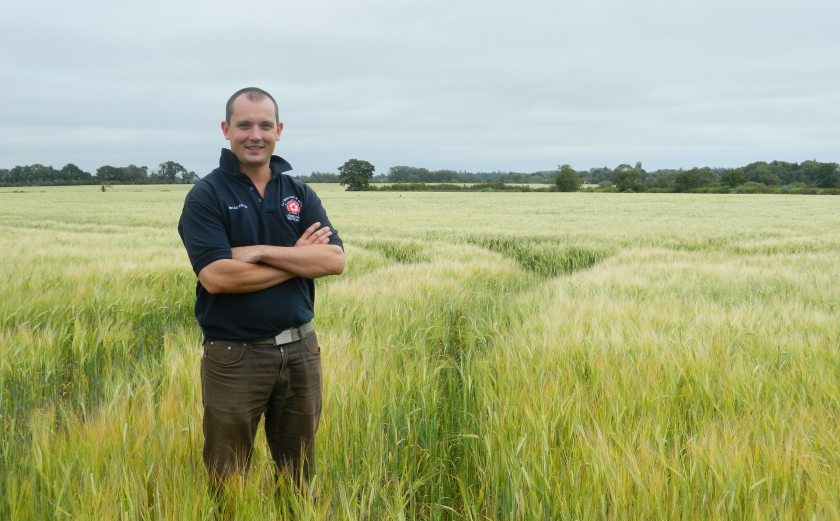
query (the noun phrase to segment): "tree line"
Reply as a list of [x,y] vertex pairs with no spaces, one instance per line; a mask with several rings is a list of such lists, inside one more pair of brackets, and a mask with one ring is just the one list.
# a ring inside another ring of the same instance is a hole
[[[604,167],[578,171],[567,165],[560,165],[557,170],[526,173],[512,172],[472,172],[449,170],[430,170],[422,167],[392,166],[386,174],[374,175],[374,166],[367,161],[352,159],[337,169],[340,173],[315,172],[300,179],[312,183],[340,183],[352,190],[366,190],[371,182],[410,185],[417,191],[426,183],[440,184],[453,183],[483,184],[487,186],[499,186],[503,183],[520,184],[543,184],[560,191],[574,191],[580,189],[629,192],[799,193],[840,193],[840,170],[837,163],[825,163],[812,160],[795,163],[780,161],[760,161],[736,168],[720,168],[702,167],[687,169],[660,169],[647,172],[639,161],[633,166],[623,163],[614,168]],[[200,177],[177,162],[167,161],[150,171],[148,167],[131,165],[120,167],[105,165],[92,174],[70,163],[59,169],[39,164],[0,169],[0,186],[123,184],[183,184],[196,182]]]
[[[541,171],[529,173],[511,172],[470,172],[445,169],[441,170],[430,170],[422,167],[400,166],[395,166],[390,168],[387,174],[372,175],[368,181],[375,183],[505,183],[553,185],[556,171]],[[303,181],[310,183],[341,183],[341,175],[325,172],[313,172],[308,176],[300,176]]]
[[38,186],[61,185],[93,185],[100,184],[104,185],[127,184],[180,184],[195,183],[199,178],[193,171],[189,171],[182,165],[173,161],[166,161],[150,172],[148,167],[132,165],[118,167],[107,165],[99,167],[94,174],[84,171],[74,164],[69,163],[60,169],[39,164],[16,166],[10,169],[0,169],[0,186]]
[[[626,192],[708,192],[725,193],[729,192],[752,193],[835,193],[840,187],[840,170],[837,163],[825,163],[811,160],[800,163],[781,161],[764,162],[760,160],[738,168],[718,168],[702,167],[687,169],[660,169],[648,173],[639,162],[634,167],[624,163],[612,169],[605,167],[575,173],[582,184],[591,186],[596,185],[602,189]],[[557,183],[565,170],[568,181],[568,164],[558,168]]]
[[621,164],[614,168],[604,167],[578,171],[567,165],[560,165],[557,170],[526,173],[508,172],[474,173],[450,170],[430,170],[425,168],[404,166],[391,167],[387,174],[373,175],[374,167],[367,161],[352,159],[337,169],[340,173],[315,172],[301,179],[307,182],[324,183],[340,183],[352,190],[370,189],[369,183],[393,183],[412,190],[434,189],[444,191],[446,183],[465,183],[499,187],[501,183],[526,184],[545,184],[558,191],[574,191],[579,189],[628,192],[799,193],[840,193],[840,170],[837,163],[826,163],[810,160],[799,163],[780,161],[765,162],[760,160],[741,167],[727,168],[700,167],[688,169],[660,169],[647,172],[639,161],[635,165]]

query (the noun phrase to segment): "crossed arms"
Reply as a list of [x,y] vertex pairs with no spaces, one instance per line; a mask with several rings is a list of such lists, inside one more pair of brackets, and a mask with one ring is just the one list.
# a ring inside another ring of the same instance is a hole
[[319,221],[308,227],[292,247],[262,245],[235,247],[231,249],[233,258],[217,260],[207,265],[199,272],[198,277],[202,285],[210,294],[233,293],[250,293],[274,286],[295,277],[300,277],[312,279],[324,276],[342,274],[344,267],[344,252],[340,246],[328,244],[332,232],[329,227],[322,227]]

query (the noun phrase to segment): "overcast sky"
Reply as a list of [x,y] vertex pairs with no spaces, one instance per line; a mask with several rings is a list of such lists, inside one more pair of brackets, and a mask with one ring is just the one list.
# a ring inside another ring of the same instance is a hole
[[277,97],[285,129],[276,150],[302,174],[333,171],[350,157],[368,160],[383,174],[394,164],[473,171],[538,171],[568,163],[579,170],[641,161],[646,169],[704,166],[740,166],[756,160],[840,161],[840,3],[836,0],[671,0],[513,1],[491,0],[219,1],[5,1],[0,9],[0,167],[39,163],[60,167],[71,162],[92,173],[100,166],[146,165],[151,169],[170,159],[203,176],[218,164],[219,149],[227,144],[219,128],[228,96],[243,85],[263,87]]

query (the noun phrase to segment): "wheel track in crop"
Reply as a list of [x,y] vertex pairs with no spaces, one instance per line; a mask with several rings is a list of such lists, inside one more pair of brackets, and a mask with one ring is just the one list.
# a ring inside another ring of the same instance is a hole
[[[434,366],[439,395],[446,398],[438,402],[434,418],[443,434],[433,445],[422,447],[424,451],[435,456],[441,476],[441,480],[430,480],[421,484],[415,492],[420,503],[430,505],[445,518],[457,518],[468,506],[458,500],[465,493],[477,496],[482,485],[479,472],[482,461],[474,455],[484,451],[480,443],[481,420],[472,413],[486,408],[476,393],[471,370],[496,348],[503,349],[505,331],[510,331],[513,321],[524,313],[538,312],[538,302],[522,297],[549,278],[570,275],[590,268],[615,253],[607,248],[565,243],[560,239],[543,237],[505,238],[486,236],[470,236],[449,244],[475,246],[513,260],[525,273],[518,277],[515,284],[493,278],[493,274],[486,274],[475,286],[467,286],[465,290],[471,292],[468,297],[440,302],[438,306],[442,322],[423,347],[433,349],[427,358]],[[376,239],[356,242],[360,247],[381,253],[390,262],[384,265],[422,263],[431,257],[417,241]],[[516,301],[518,306],[513,313],[504,309],[509,301]]]

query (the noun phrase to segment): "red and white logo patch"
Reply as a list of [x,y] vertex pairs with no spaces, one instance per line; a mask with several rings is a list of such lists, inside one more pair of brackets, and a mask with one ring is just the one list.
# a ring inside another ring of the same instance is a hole
[[285,215],[288,220],[296,222],[300,222],[300,216],[302,209],[302,205],[301,200],[294,196],[289,196],[282,199],[282,205],[285,210]]
[[286,211],[290,214],[295,215],[299,215],[301,211],[301,206],[300,202],[295,199],[291,199],[286,201],[285,205]]

